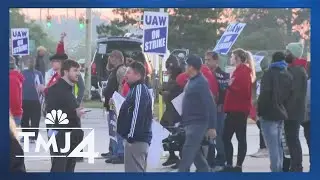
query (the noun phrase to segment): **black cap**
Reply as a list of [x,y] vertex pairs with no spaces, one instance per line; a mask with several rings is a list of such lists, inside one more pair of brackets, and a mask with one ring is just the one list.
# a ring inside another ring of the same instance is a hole
[[200,70],[203,63],[201,57],[200,57],[197,55],[190,55],[188,56],[186,61],[187,65],[191,66],[198,70]]
[[64,53],[62,54],[54,54],[54,55],[50,57],[50,61],[55,60],[59,60],[63,61],[68,59],[68,56]]

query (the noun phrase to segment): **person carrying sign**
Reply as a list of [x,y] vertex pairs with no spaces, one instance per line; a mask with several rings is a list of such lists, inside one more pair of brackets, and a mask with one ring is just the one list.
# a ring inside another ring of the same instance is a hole
[[[117,120],[115,119],[114,118],[113,113],[110,113],[111,109],[110,105],[111,99],[115,91],[116,92],[121,92],[122,90],[123,84],[123,80],[126,72],[126,68],[124,64],[124,57],[122,52],[118,50],[114,50],[114,52],[113,50],[108,58],[107,69],[107,70],[111,72],[108,78],[108,81],[106,87],[103,92],[103,95],[105,99],[104,106],[109,113],[109,127],[114,126],[111,124],[111,120]],[[123,164],[124,160],[124,155],[122,141],[122,137],[118,136],[115,141],[110,138],[109,147],[109,153],[102,153],[101,156],[107,158],[104,163]],[[116,132],[114,136],[117,136]]]

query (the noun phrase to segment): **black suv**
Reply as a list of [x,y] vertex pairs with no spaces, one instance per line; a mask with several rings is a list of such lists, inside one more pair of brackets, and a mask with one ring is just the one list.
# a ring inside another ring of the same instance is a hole
[[[91,68],[91,78],[92,90],[91,88],[92,95],[92,99],[101,99],[101,88],[103,87],[103,83],[101,82],[106,82],[108,78],[109,73],[111,73],[106,70],[106,67],[108,62],[108,58],[110,54],[113,50],[120,50],[124,54],[125,58],[130,57],[134,54],[139,53],[137,52],[142,52],[142,40],[138,38],[126,37],[102,37],[104,38],[99,38],[97,41],[97,47],[95,51]],[[145,60],[150,62],[149,57],[145,54],[144,53],[145,59]]]

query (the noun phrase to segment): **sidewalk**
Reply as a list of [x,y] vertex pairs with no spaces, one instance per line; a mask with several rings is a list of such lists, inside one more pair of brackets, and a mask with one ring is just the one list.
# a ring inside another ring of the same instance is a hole
[[[107,121],[102,109],[92,109],[92,111],[87,114],[85,118],[82,119],[82,128],[93,128],[95,131],[95,151],[101,153],[107,152],[109,143]],[[123,165],[118,165],[106,164],[101,157],[96,159],[94,164],[89,164],[85,161],[77,164],[76,169],[77,172],[123,172]],[[31,158],[27,157],[29,158],[25,158],[26,167],[28,172],[49,172],[51,165],[50,158],[46,157],[40,158]],[[269,172],[269,160],[266,158],[262,158],[258,159],[247,156],[244,165],[244,172]],[[248,146],[247,155],[250,155],[256,152],[259,146],[259,130],[255,124],[248,124],[247,133],[247,138]],[[308,148],[306,142],[303,136],[303,128],[301,128],[300,136],[304,157],[304,166],[306,171],[308,171],[308,161],[309,163]],[[148,169],[148,172],[168,172],[173,171],[169,168],[164,168],[159,165],[159,167],[152,169]],[[49,153],[44,152],[38,153],[33,153],[29,152],[24,154],[27,155],[49,156]],[[237,155],[237,142],[235,136],[232,140],[234,147],[234,155]],[[40,131],[42,137],[46,137],[46,133],[45,129]],[[42,120],[39,127],[45,127],[44,120]],[[35,144],[31,144],[30,147],[31,151],[35,148]],[[165,161],[164,157],[161,161]]]

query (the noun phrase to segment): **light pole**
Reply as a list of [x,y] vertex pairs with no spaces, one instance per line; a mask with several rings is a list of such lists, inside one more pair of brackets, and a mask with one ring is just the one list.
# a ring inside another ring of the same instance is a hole
[[91,8],[87,8],[86,11],[86,22],[85,20],[86,28],[85,44],[86,46],[86,59],[85,78],[85,98],[86,100],[90,100],[91,96],[91,65],[90,67],[91,61],[91,50],[92,32],[92,10]]

